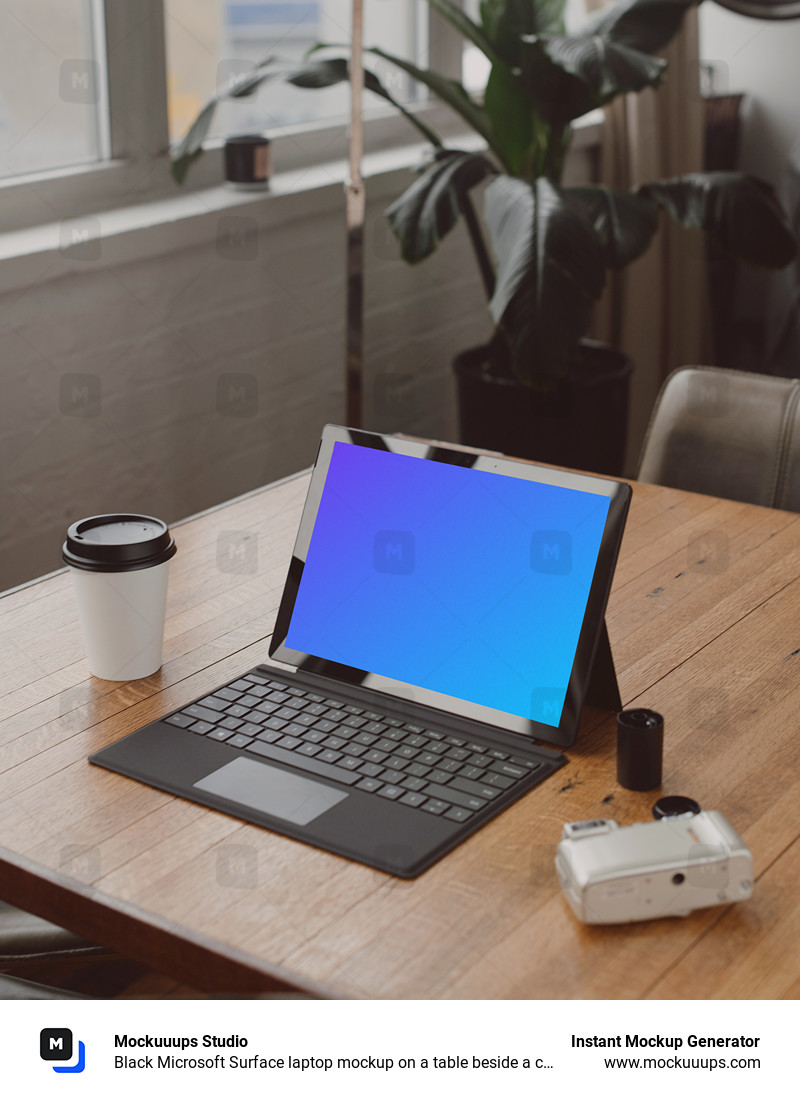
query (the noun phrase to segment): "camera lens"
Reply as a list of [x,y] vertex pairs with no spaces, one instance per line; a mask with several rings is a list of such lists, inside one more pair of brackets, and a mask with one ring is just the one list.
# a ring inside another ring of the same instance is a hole
[[660,715],[653,711],[645,709],[634,709],[623,712],[620,717],[626,726],[644,729],[649,729],[656,728],[663,720]]
[[663,717],[657,712],[644,708],[636,708],[620,712],[617,716],[617,776],[619,784],[629,790],[641,791],[654,789],[661,784],[664,722]]
[[672,876],[672,880],[673,884],[678,885],[682,884],[685,880],[685,876],[681,873],[677,873]]

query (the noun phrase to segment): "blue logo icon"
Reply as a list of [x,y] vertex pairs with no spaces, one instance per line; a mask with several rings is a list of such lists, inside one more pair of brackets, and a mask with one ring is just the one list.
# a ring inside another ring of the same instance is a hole
[[[51,1062],[69,1062],[73,1055],[73,1035],[70,1029],[64,1028],[45,1028],[40,1031],[40,1056],[43,1060]],[[53,1070],[58,1073],[82,1073],[85,1068],[85,1046],[83,1042],[78,1040],[78,1058],[76,1063],[71,1065],[53,1065]]]
[[572,539],[569,532],[561,531],[538,531],[533,534],[531,545],[531,568],[536,572],[553,575],[569,575],[572,571]]
[[373,550],[373,564],[376,571],[382,573],[400,575],[407,575],[414,572],[415,564],[415,542],[413,533],[409,531],[380,531],[375,536]]

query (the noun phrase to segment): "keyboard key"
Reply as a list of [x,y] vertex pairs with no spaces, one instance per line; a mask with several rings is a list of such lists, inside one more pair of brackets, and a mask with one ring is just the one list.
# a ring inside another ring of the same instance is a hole
[[[269,683],[269,680],[265,677],[256,673],[249,673],[244,682],[250,681],[259,685],[265,685]],[[239,686],[237,685],[243,681],[237,681],[233,686]]]
[[178,713],[170,716],[165,719],[166,722],[180,728],[187,728],[194,724],[195,719],[189,716]]
[[504,760],[508,759],[508,754],[495,749],[490,749],[486,751],[488,755],[497,760]]
[[465,809],[476,810],[480,809],[487,803],[483,799],[454,790],[450,787],[444,787],[430,783],[425,787],[425,792],[430,798],[444,800],[451,804],[460,806]]
[[306,730],[306,732],[302,735],[302,739],[307,743],[320,744],[324,742],[327,736],[326,732],[315,729]]
[[491,773],[486,773],[484,769],[471,765],[463,766],[458,773],[461,777],[472,780],[481,779]]
[[419,734],[423,732],[423,727],[415,724],[406,723],[403,727],[404,730],[413,734]]
[[233,747],[241,749],[246,748],[252,743],[252,738],[245,737],[239,734],[235,734],[227,740],[227,744]]
[[214,694],[218,697],[231,702],[236,702],[241,696],[242,692],[229,686],[218,689]]
[[294,721],[297,712],[293,709],[283,705],[279,710],[275,712],[275,717],[283,719],[287,721]]
[[427,730],[426,733],[429,740],[440,741],[444,740],[444,735],[435,731]]
[[395,800],[399,798],[404,794],[403,789],[394,785],[388,784],[384,786],[377,792],[379,796],[392,800]]
[[377,721],[381,722],[385,720],[382,715],[376,712],[365,710],[362,715],[369,720]]
[[276,703],[284,703],[289,697],[288,693],[282,690],[272,690],[266,698]]
[[407,744],[403,744],[396,750],[396,755],[407,760],[414,760],[419,754],[419,750]]
[[354,744],[352,741],[347,743],[346,750],[349,755],[362,757],[367,751],[367,747],[360,744]]
[[333,736],[328,736],[322,743],[326,748],[335,749],[342,749],[347,745],[347,741],[339,737]]
[[468,820],[474,812],[461,807],[452,807],[443,815],[448,819],[461,823]]
[[384,769],[379,764],[371,763],[363,763],[359,769],[360,774],[369,777],[376,777],[380,775]]
[[405,788],[412,791],[421,791],[426,785],[426,781],[421,778],[411,776],[407,776],[401,781],[401,785]]
[[297,752],[305,756],[314,756],[320,753],[321,749],[319,745],[312,743],[306,742],[297,749]]
[[378,739],[376,736],[363,731],[360,732],[352,739],[353,743],[357,743],[368,747],[376,743]]
[[417,761],[408,765],[405,770],[407,774],[417,777],[422,777],[429,774],[430,769]]
[[288,694],[296,697],[300,697],[305,695],[305,691],[300,688],[294,686],[286,688]]
[[258,735],[258,740],[263,742],[272,743],[280,741],[284,734],[280,731],[266,730]]
[[244,706],[253,707],[260,702],[260,697],[249,693],[238,699],[239,703]]
[[348,754],[342,757],[338,762],[338,766],[350,770],[354,770],[360,767],[362,762],[358,757],[355,757]]
[[269,688],[265,686],[250,686],[250,694],[262,699],[269,694]]
[[351,772],[324,761],[319,757],[310,758],[287,750],[275,745],[266,744],[260,740],[256,740],[250,747],[249,751],[262,757],[286,764],[296,769],[322,776],[348,786],[354,785],[359,780],[358,772]]
[[427,747],[427,751],[438,756],[446,755],[447,749],[447,744],[444,740],[440,742],[428,742]]
[[382,785],[380,780],[372,778],[363,778],[356,784],[357,788],[369,792],[374,792],[379,790]]
[[209,722],[213,724],[220,720],[219,713],[206,707],[201,706],[198,704],[193,704],[183,709],[183,713],[194,718],[194,719]]
[[393,769],[404,772],[408,764],[408,761],[396,755],[389,757],[384,763],[384,767]]
[[446,756],[451,759],[458,761],[464,761],[470,756],[468,750],[454,747],[450,747],[446,752]]
[[363,709],[350,704],[346,704],[343,708],[348,714],[355,715],[363,715]]
[[447,784],[452,777],[448,773],[438,769],[433,769],[428,776],[428,781],[441,784]]
[[218,698],[212,695],[199,700],[199,705],[213,710],[219,712],[223,712],[230,704],[229,700]]
[[291,736],[285,736],[277,742],[279,747],[286,749],[295,749],[302,743],[299,738]]
[[218,727],[208,731],[207,738],[211,740],[221,741],[225,741],[232,736],[231,731]]
[[379,740],[374,747],[376,751],[392,754],[396,751],[396,744],[392,741],[384,738]]
[[392,785],[397,784],[404,778],[403,773],[394,769],[389,769],[387,768],[382,771],[380,778],[386,783]]
[[488,800],[495,798],[500,794],[500,790],[487,784],[481,784],[459,777],[452,780],[450,789],[455,789]]
[[372,720],[363,727],[365,732],[372,734],[381,734],[388,728],[385,723]]
[[400,798],[400,803],[414,807],[418,807],[426,801],[426,795],[411,791],[409,791]]
[[307,727],[297,724],[299,723],[292,722],[284,726],[283,731],[284,734],[295,738],[302,738],[306,731]]
[[315,729],[325,733],[329,733],[336,729],[337,727],[335,722],[328,719],[318,719],[314,725]]
[[421,807],[422,810],[438,816],[444,813],[449,808],[447,804],[437,799],[428,799]]
[[199,734],[206,734],[216,727],[215,726],[205,721],[197,721],[189,727],[190,731]]
[[306,713],[319,717],[323,716],[327,712],[328,708],[321,702],[311,702],[306,707]]
[[325,704],[325,700],[323,696],[313,693],[308,692],[306,697],[311,703]]
[[367,724],[365,718],[355,715],[350,714],[344,719],[343,724],[353,728],[358,729]]
[[320,760],[330,764],[334,764],[340,760],[343,754],[330,748],[326,748],[319,755]]
[[271,714],[279,709],[279,704],[276,702],[268,700],[261,700],[254,709],[258,712],[265,714]]
[[238,717],[242,717],[248,713],[251,708],[235,703],[228,708],[226,713],[231,716]]
[[381,752],[375,749],[370,749],[364,756],[364,760],[373,763],[380,764],[387,759],[388,754],[384,752]]
[[295,721],[299,724],[308,727],[315,725],[318,719],[315,715],[311,714],[307,711],[297,714]]
[[339,722],[348,716],[344,710],[335,708],[333,709],[329,709],[325,715],[326,718],[334,722]]
[[288,724],[286,719],[279,718],[274,715],[262,723],[267,728],[275,730],[283,730],[286,725]]
[[464,747],[466,744],[465,740],[451,736],[446,736],[445,740],[447,744],[457,747]]
[[541,762],[527,758],[511,756],[509,761],[513,764],[533,770],[541,766]]
[[262,684],[267,682],[262,678],[258,677],[253,681],[242,678],[229,685],[227,685],[228,689],[234,690],[240,692],[246,692],[250,690],[253,682]]
[[437,767],[442,770],[449,773],[454,773],[460,771],[461,765],[459,761],[445,757],[438,760]]
[[492,764],[492,758],[486,755],[474,753],[469,759],[469,763],[482,768],[485,768]]
[[[491,772],[483,773],[484,777],[484,782],[500,789],[505,790],[514,785],[514,780],[505,776],[502,776]],[[466,778],[476,778],[467,776]]]
[[396,742],[403,742],[408,735],[401,729],[393,728],[388,728],[383,732],[383,737],[388,740]]
[[420,754],[415,762],[427,766],[438,766],[439,761],[439,757],[435,754],[426,751]]
[[251,722],[246,722],[239,728],[238,733],[249,737],[254,737],[263,731],[264,726]]
[[493,762],[490,771],[514,779],[524,778],[528,773],[528,769],[508,762]]
[[306,704],[306,699],[299,697],[292,697],[287,699],[284,705],[288,708],[295,710],[300,710],[305,708]]
[[401,720],[392,717],[386,716],[381,716],[381,721],[390,727],[399,728],[403,726]]

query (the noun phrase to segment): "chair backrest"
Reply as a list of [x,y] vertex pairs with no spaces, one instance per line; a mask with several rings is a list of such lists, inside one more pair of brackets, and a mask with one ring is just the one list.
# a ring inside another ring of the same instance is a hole
[[639,480],[760,505],[800,512],[800,381],[712,367],[695,367],[678,369],[667,378],[658,397],[644,443],[638,476]]

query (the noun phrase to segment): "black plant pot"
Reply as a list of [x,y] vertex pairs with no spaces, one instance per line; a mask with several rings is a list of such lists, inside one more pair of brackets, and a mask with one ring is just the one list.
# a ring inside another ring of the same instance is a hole
[[492,344],[460,352],[453,365],[457,377],[461,443],[530,460],[614,476],[623,474],[627,439],[630,378],[634,363],[619,350],[592,340],[581,341],[581,354],[567,376],[551,392],[536,391],[500,373],[492,357],[499,353]]

